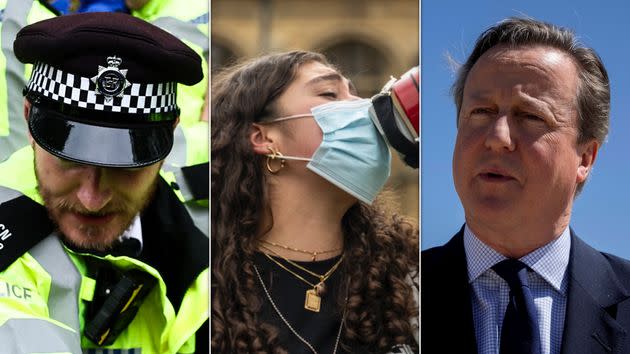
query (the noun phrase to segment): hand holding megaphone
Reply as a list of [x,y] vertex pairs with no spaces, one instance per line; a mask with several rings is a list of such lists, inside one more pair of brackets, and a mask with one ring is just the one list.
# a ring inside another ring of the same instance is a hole
[[405,163],[414,168],[418,168],[419,162],[419,71],[418,67],[414,67],[402,75],[400,79],[392,78],[383,88],[380,93],[372,97],[373,107],[370,112],[372,120],[388,144],[398,152]]

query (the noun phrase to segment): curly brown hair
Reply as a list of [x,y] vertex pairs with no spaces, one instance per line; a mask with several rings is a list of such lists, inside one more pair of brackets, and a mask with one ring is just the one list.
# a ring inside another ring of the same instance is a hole
[[[286,353],[279,343],[278,328],[260,320],[258,314],[262,305],[260,289],[256,287],[253,258],[258,246],[257,238],[263,215],[268,212],[266,204],[266,186],[263,157],[254,153],[248,138],[251,124],[275,116],[274,102],[294,80],[300,65],[312,62],[330,65],[321,54],[301,51],[294,51],[260,57],[231,67],[213,76],[211,108],[211,181],[212,279],[212,349],[222,353]],[[356,202],[342,218],[345,257],[341,268],[343,284],[349,284],[347,302],[339,301],[339,306],[346,306],[346,318],[343,339],[382,353],[397,344],[413,344],[413,334],[418,330],[409,321],[417,316],[417,280],[419,263],[418,252],[419,246],[417,226],[388,210],[387,204],[381,200],[372,205]]]

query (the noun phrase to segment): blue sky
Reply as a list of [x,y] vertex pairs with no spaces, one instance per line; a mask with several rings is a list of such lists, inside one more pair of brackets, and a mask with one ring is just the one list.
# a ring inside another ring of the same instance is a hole
[[629,2],[619,1],[497,1],[490,0],[468,1],[424,0],[422,4],[421,36],[422,158],[422,209],[421,213],[422,250],[447,242],[464,222],[464,213],[452,183],[451,160],[456,133],[455,110],[449,91],[454,75],[445,56],[449,54],[461,63],[465,60],[479,34],[488,27],[506,17],[524,15],[573,29],[581,41],[597,51],[607,68],[611,83],[611,121],[608,139],[601,149],[593,172],[582,193],[575,202],[571,225],[579,236],[595,248],[630,259],[630,233],[626,224],[630,217],[630,209],[627,205],[630,194],[630,161],[628,157],[630,153],[630,29],[628,25]]

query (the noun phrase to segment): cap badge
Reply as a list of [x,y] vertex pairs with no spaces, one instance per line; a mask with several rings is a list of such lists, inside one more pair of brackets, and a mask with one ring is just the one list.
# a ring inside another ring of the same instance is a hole
[[107,102],[111,101],[113,97],[118,97],[122,96],[124,90],[131,85],[126,79],[127,69],[120,69],[118,68],[122,61],[119,57],[112,56],[107,58],[108,67],[98,66],[98,74],[90,80],[96,84],[96,92],[105,96],[105,101]]

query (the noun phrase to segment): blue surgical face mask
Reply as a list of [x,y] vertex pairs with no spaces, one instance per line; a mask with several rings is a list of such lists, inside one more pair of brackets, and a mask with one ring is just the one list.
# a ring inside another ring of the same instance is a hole
[[307,168],[353,196],[366,203],[371,204],[385,183],[390,174],[391,164],[391,156],[387,145],[370,118],[368,113],[372,103],[368,98],[359,100],[336,101],[313,107],[310,114],[303,114],[273,119],[264,123],[276,122],[291,119],[313,116],[323,133],[323,140],[311,158],[296,157],[283,155],[282,159],[309,161]]

